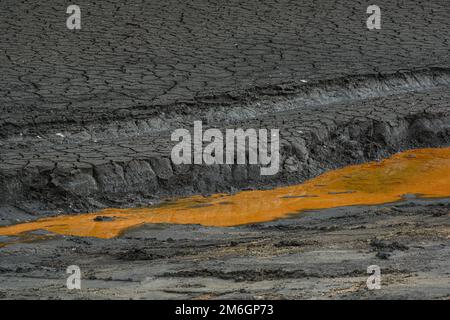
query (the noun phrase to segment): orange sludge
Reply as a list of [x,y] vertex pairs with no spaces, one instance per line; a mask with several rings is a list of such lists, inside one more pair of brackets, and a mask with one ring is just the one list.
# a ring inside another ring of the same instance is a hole
[[[0,235],[15,235],[35,230],[42,229],[58,234],[104,238],[111,238],[119,235],[126,229],[150,223],[193,224],[209,226],[231,226],[268,221],[284,217],[306,210],[355,205],[372,205],[398,201],[406,194],[415,194],[425,198],[450,197],[450,148],[412,150],[397,154],[390,158],[382,161],[350,166],[325,173],[302,184],[262,191],[247,191],[232,195],[219,194],[209,197],[195,196],[172,201],[164,205],[146,208],[126,209],[108,209],[89,214],[61,216],[0,228]],[[114,221],[93,221],[97,215],[114,217]]]

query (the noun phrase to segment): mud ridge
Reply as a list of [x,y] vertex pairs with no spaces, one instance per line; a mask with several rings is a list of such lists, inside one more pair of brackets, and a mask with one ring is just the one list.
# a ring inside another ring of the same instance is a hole
[[[15,121],[10,111],[0,117],[0,138],[16,140],[18,135],[23,139],[32,138],[38,135],[42,138],[57,141],[55,133],[63,135],[66,143],[78,143],[82,141],[95,141],[106,139],[158,133],[188,125],[197,119],[212,124],[231,124],[278,112],[290,111],[308,107],[383,97],[411,92],[419,92],[439,88],[443,89],[450,87],[450,69],[435,67],[425,69],[410,71],[404,71],[387,74],[373,74],[355,75],[314,81],[298,80],[274,85],[254,87],[246,90],[212,93],[181,103],[150,105],[139,103],[130,108],[123,108],[118,111],[99,113],[93,110],[89,118],[85,119],[82,113],[69,113],[63,117],[46,118],[44,122],[37,117],[31,122],[27,122],[23,119]],[[92,104],[98,103],[93,99]]]

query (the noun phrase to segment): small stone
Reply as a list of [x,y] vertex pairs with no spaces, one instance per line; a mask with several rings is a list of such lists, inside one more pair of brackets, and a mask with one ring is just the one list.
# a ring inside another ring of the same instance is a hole
[[391,254],[387,252],[381,251],[382,252],[377,252],[376,257],[380,259],[386,260],[389,259],[390,255],[391,257]]
[[96,216],[94,219],[94,221],[99,222],[107,222],[114,221],[114,217],[104,216]]

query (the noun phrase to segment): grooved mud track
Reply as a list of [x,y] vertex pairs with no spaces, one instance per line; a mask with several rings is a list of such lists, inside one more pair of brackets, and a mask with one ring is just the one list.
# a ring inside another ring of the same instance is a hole
[[[370,31],[365,28],[367,1],[203,1],[77,1],[82,13],[82,30],[72,32],[66,28],[66,1],[23,1],[1,0],[0,13],[0,226],[57,214],[85,212],[105,207],[126,207],[152,204],[167,196],[228,192],[303,182],[327,170],[386,157],[405,148],[449,146],[450,137],[450,1],[376,1],[382,10],[382,30]],[[171,298],[258,297],[293,298],[326,297],[395,297],[444,298],[449,296],[448,275],[449,248],[448,201],[440,200],[364,208],[342,208],[263,225],[220,229],[191,226],[150,226],[112,240],[83,239],[72,237],[48,239],[48,234],[28,235],[43,242],[11,245],[0,249],[0,297],[76,297],[64,290],[63,275],[66,265],[80,264],[91,287],[80,295],[87,297],[167,297]],[[191,128],[194,120],[202,120],[206,128],[280,128],[281,146],[281,167],[277,176],[261,177],[257,165],[176,166],[170,160],[172,129]],[[383,262],[389,290],[377,293],[364,290],[365,267]]]

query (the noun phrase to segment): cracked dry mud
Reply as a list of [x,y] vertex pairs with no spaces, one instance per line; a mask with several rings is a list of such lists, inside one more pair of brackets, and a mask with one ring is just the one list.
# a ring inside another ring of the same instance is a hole
[[[69,32],[64,26],[66,3],[59,1],[20,2],[5,0],[0,5],[0,66],[0,226],[62,213],[73,214],[109,207],[131,207],[152,204],[167,196],[214,193],[298,183],[331,169],[383,158],[407,148],[448,146],[450,141],[450,74],[449,43],[450,6],[448,1],[377,1],[383,9],[383,30],[369,33],[365,26],[366,1],[268,1],[228,2],[194,0],[186,3],[147,1],[81,1],[83,28],[78,32]],[[449,298],[449,200],[412,200],[383,206],[330,209],[265,224],[225,228],[191,226],[149,225],[109,240],[54,236],[39,231],[29,236],[30,243],[20,243],[0,248],[0,298],[367,298]],[[175,166],[170,161],[172,129],[192,126],[194,120],[202,120],[207,127],[230,128],[279,128],[281,140],[281,172],[273,177],[261,177],[257,166]],[[65,267],[75,264],[82,268],[84,290],[70,293],[65,286]],[[381,265],[384,289],[370,292],[365,287],[367,265]]]

